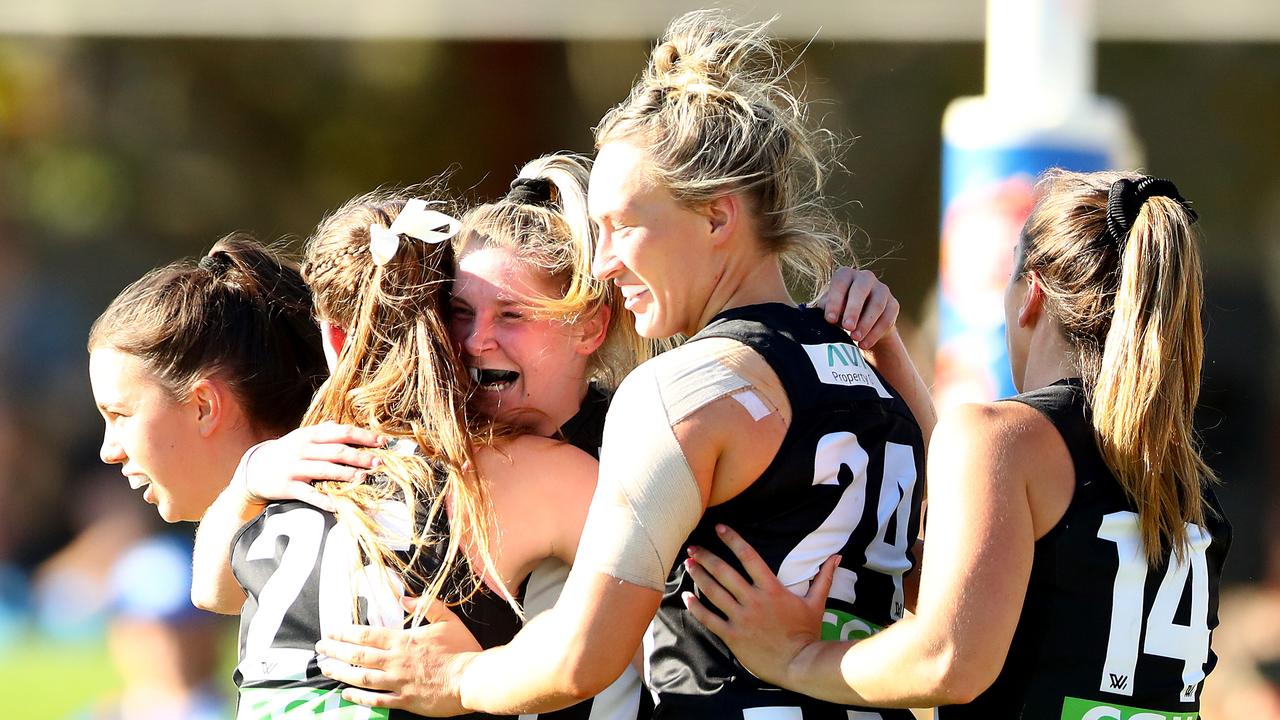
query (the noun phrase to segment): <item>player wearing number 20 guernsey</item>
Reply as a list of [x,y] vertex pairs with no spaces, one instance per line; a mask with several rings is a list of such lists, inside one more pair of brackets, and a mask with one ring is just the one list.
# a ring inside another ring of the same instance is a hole
[[[1201,683],[1217,662],[1210,646],[1210,632],[1217,624],[1219,582],[1231,532],[1211,489],[1205,488],[1205,525],[1188,525],[1188,546],[1182,559],[1172,556],[1159,565],[1149,565],[1144,554],[1137,512],[1100,456],[1079,380],[1065,380],[1012,398],[1045,414],[1062,436],[1075,468],[1075,486],[1071,502],[1059,523],[1036,542],[1034,560],[1022,612],[1003,669],[992,686],[968,705],[942,708],[941,718],[1090,718],[1094,720],[1195,718]],[[1161,709],[1158,714],[1134,715],[1152,707]]]
[[[360,551],[354,534],[332,514],[298,501],[274,502],[237,534],[232,551],[232,568],[248,599],[242,613],[239,662],[234,677],[240,689],[239,719],[272,718],[285,712],[300,713],[305,706],[314,716],[336,719],[419,717],[406,712],[367,708],[341,701],[342,684],[321,675],[314,646],[326,631],[351,624],[354,609],[359,623],[385,627],[403,627],[406,615],[399,601],[404,594],[420,594],[422,587],[404,588],[399,580],[370,566],[353,572]],[[521,623],[506,600],[483,587],[454,609],[480,644],[485,647],[508,642]],[[409,517],[405,503],[388,501],[376,516],[384,542],[409,558]],[[431,535],[442,542],[420,554],[418,576],[430,578],[442,559],[449,532],[447,514],[439,513]],[[458,591],[468,589],[466,563],[453,566],[452,578],[441,598],[451,602],[459,601]],[[419,520],[427,514],[424,507],[416,513]]]
[[[720,523],[730,525],[750,540],[784,584],[803,591],[824,560],[837,553],[843,555],[823,618],[824,637],[846,639],[864,637],[903,617],[903,574],[912,567],[923,483],[923,443],[921,431],[908,408],[842,332],[825,322],[819,310],[767,303],[724,311],[690,342],[722,337],[742,343],[761,355],[776,374],[793,412],[791,424],[772,464],[747,490],[721,505],[709,507],[686,544],[714,549],[722,547],[713,528]],[[722,642],[690,616],[680,595],[697,590],[683,564],[678,564],[669,578],[659,612],[645,639],[647,680],[658,704],[655,717],[743,717],[752,710],[794,708],[779,717],[884,719],[912,717],[908,710],[853,710],[771,687],[742,668]]]
[[[446,328],[455,257],[448,241],[460,222],[432,208],[439,204],[393,190],[357,197],[324,220],[308,242],[303,276],[312,289],[332,372],[303,419],[304,429],[371,428],[396,444],[371,451],[378,460],[342,482],[304,486],[313,494],[273,503],[251,490],[253,477],[282,475],[278,446],[260,445],[246,454],[233,480],[204,515],[196,542],[193,596],[203,608],[242,612],[241,658],[237,671],[240,720],[321,717],[331,720],[401,717],[406,713],[352,704],[341,697],[349,685],[323,673],[353,663],[363,679],[372,671],[364,656],[317,655],[317,643],[354,623],[396,629],[420,623],[439,601],[451,607],[479,642],[490,646],[508,641],[518,629],[516,601],[529,569],[550,558],[571,563],[596,470],[596,462],[578,449],[487,419],[471,407],[472,384]],[[419,599],[415,615],[407,620],[401,600],[408,594]],[[540,510],[539,501],[557,509],[555,521]],[[529,521],[514,528],[510,519],[517,510]]]

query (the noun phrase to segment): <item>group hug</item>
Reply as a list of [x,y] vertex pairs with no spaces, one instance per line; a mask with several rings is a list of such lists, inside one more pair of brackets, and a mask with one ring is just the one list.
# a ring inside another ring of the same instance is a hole
[[739,24],[718,11],[696,11],[673,20],[629,94],[597,123],[593,157],[556,152],[524,164],[504,196],[465,208],[442,180],[366,193],[330,212],[307,238],[300,264],[240,233],[220,239],[204,257],[155,269],[123,290],[93,325],[88,342],[90,383],[106,428],[101,452],[167,521],[198,521],[191,599],[199,608],[240,616],[237,719],[457,716],[617,719],[898,720],[934,706],[939,719],[1167,720],[1198,717],[1230,532],[1191,423],[1201,384],[1203,287],[1194,210],[1172,182],[1134,172],[1046,172],[1018,242],[1003,305],[1015,397],[949,409],[940,418],[896,328],[899,303],[871,271],[835,267],[849,252],[823,187],[833,163],[832,142],[793,92],[770,24]]

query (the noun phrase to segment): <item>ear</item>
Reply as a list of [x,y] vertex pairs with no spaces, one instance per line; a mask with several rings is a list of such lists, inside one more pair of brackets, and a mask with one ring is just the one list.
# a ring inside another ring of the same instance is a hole
[[207,438],[214,434],[226,419],[229,408],[226,403],[227,398],[223,395],[228,391],[225,386],[207,378],[201,378],[190,387],[189,400],[196,413],[197,429],[201,436]]
[[582,355],[589,356],[598,350],[605,340],[612,315],[612,311],[609,305],[602,305],[589,317],[578,322],[577,327],[581,334],[576,344],[575,351]]
[[1025,279],[1027,288],[1021,305],[1018,310],[1018,323],[1020,327],[1027,327],[1037,322],[1043,311],[1045,298],[1042,282],[1035,271],[1027,271]]
[[743,209],[742,205],[743,201],[741,195],[737,193],[732,193],[716,198],[706,205],[703,212],[707,219],[713,244],[718,245],[722,244],[734,233]]
[[319,326],[322,338],[322,347],[331,373],[337,367],[337,359],[340,355],[345,343],[347,335],[344,329],[325,320],[319,320]]

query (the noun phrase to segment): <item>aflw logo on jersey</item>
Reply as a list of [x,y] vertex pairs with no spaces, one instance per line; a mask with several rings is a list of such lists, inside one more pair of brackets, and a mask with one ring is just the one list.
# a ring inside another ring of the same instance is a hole
[[887,399],[891,397],[855,345],[843,343],[828,343],[802,346],[813,364],[819,378],[823,383],[846,386],[864,386],[874,388],[880,397]]

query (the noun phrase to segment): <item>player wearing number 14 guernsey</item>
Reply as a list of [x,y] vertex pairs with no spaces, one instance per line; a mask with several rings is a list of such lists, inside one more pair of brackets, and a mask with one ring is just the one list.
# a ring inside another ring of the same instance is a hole
[[707,553],[694,556],[700,581],[719,598],[713,582],[736,588],[722,618],[691,602],[691,612],[723,638],[747,667],[791,690],[837,701],[894,706],[937,706],[942,720],[1191,720],[1197,717],[1203,680],[1215,665],[1210,636],[1217,623],[1218,584],[1231,533],[1211,488],[1214,475],[1199,452],[1193,425],[1203,359],[1202,280],[1194,212],[1171,181],[1123,173],[1076,173],[1054,169],[1041,178],[1004,298],[1005,330],[1013,384],[1026,392],[1010,401],[954,407],[937,426],[930,447],[931,508],[916,613],[875,636],[856,642],[825,643],[812,633],[809,614],[818,612],[820,593],[804,599],[804,614],[776,586],[737,537],[725,533],[731,547],[752,565],[750,586]]
[[1210,633],[1217,625],[1219,580],[1232,534],[1211,488],[1203,491],[1207,509],[1204,526],[1189,525],[1187,554],[1180,560],[1173,556],[1161,566],[1149,566],[1144,555],[1136,511],[1098,452],[1079,380],[1070,379],[1011,398],[1043,413],[1063,437],[1075,469],[1075,492],[1060,522],[1036,542],[1033,565],[1022,612],[1003,669],[991,687],[968,705],[940,708],[942,719],[1041,718],[1084,720],[1170,720],[1197,717],[1202,682],[1217,662],[1210,646]]
[[940,718],[1052,718],[1056,720],[1183,720],[1197,717],[1204,678],[1216,666],[1210,636],[1217,623],[1219,580],[1232,533],[1212,490],[1212,471],[1200,456],[1191,419],[1199,394],[1204,337],[1200,318],[1203,285],[1194,210],[1171,180],[1120,173],[1073,173],[1061,170],[1048,172],[1037,186],[1038,200],[1022,232],[1016,268],[1005,295],[1008,346],[1015,383],[1029,390],[1013,399],[1036,412],[998,402],[989,414],[1023,418],[983,437],[993,456],[1007,451],[996,438],[1025,445],[1060,436],[1071,463],[1010,455],[1026,485],[1001,497],[1012,518],[1024,512],[1037,531],[1023,603],[1004,661],[992,685],[964,707],[942,708]]

